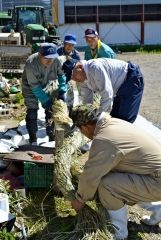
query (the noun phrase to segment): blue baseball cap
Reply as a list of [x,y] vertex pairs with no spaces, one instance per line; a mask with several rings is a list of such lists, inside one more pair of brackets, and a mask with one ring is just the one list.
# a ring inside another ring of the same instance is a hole
[[72,34],[67,34],[64,38],[64,42],[67,43],[69,43],[75,45],[77,44],[76,40],[76,36]]
[[46,58],[51,59],[55,58],[59,56],[57,53],[57,46],[55,44],[51,43],[43,43],[40,45],[39,52],[42,56]]

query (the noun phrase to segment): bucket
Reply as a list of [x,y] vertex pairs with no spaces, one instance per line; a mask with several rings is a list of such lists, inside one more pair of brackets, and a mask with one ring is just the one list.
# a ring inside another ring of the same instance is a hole
[[8,195],[4,193],[0,193],[0,209],[7,213],[9,213],[9,204]]

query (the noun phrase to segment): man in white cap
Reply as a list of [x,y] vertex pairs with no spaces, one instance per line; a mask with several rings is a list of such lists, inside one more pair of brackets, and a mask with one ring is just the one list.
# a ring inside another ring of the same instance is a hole
[[88,45],[85,51],[85,60],[89,60],[92,59],[105,57],[106,58],[115,58],[115,54],[111,47],[110,47],[101,41],[100,39],[97,31],[91,28],[85,30],[85,36],[86,42]]
[[49,123],[49,119],[51,118],[52,94],[48,92],[48,86],[58,79],[58,99],[66,100],[64,96],[67,90],[66,77],[63,72],[61,63],[58,58],[57,50],[57,46],[52,43],[44,43],[40,45],[39,52],[33,54],[27,59],[22,78],[22,93],[24,97],[25,104],[27,108],[26,121],[26,125],[29,135],[29,142],[34,145],[37,141],[36,133],[38,129],[37,126],[37,121],[38,103],[41,102],[42,106],[45,110],[47,127],[46,128],[47,135],[49,136],[49,141],[53,141],[53,127]]

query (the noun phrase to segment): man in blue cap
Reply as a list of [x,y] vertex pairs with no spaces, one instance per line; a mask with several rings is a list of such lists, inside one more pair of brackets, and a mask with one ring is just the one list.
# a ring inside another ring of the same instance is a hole
[[77,44],[76,40],[76,36],[73,34],[67,34],[66,36],[65,34],[64,41],[64,45],[62,47],[58,48],[57,53],[61,56],[63,55],[68,57],[69,56],[74,59],[80,60],[80,56],[79,52],[75,49],[76,44]]
[[[64,38],[64,45],[62,47],[58,48],[57,53],[61,56],[65,56],[63,57],[64,58],[60,57],[63,62],[67,60],[68,58],[76,60],[80,60],[80,56],[79,52],[75,49],[75,45],[77,44],[76,40],[76,36],[73,34],[66,34]],[[73,83],[71,82],[69,83],[68,84],[68,88],[66,98],[66,100],[69,111],[70,113],[70,111],[73,106],[74,102],[74,98]],[[67,83],[70,80],[72,80],[67,77]]]
[[38,129],[37,126],[37,120],[38,104],[40,101],[42,106],[45,110],[47,127],[46,128],[47,135],[49,136],[49,141],[53,141],[53,127],[49,124],[49,120],[52,114],[51,110],[52,104],[52,96],[54,92],[52,87],[54,82],[58,79],[58,99],[66,100],[64,96],[67,90],[66,81],[66,77],[63,72],[61,63],[58,58],[57,50],[57,46],[52,43],[44,43],[40,45],[39,52],[33,54],[27,59],[24,70],[22,78],[22,93],[24,97],[25,104],[27,108],[26,121],[26,125],[29,135],[29,140],[30,144],[36,144],[37,140],[36,134]]

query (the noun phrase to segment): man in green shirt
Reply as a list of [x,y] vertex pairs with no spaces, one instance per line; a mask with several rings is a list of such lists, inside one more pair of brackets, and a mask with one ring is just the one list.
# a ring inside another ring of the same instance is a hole
[[98,32],[93,29],[90,28],[85,30],[85,36],[84,36],[88,45],[85,51],[85,60],[88,60],[98,58],[115,58],[115,54],[113,50],[107,45],[102,42],[101,41],[99,37]]

